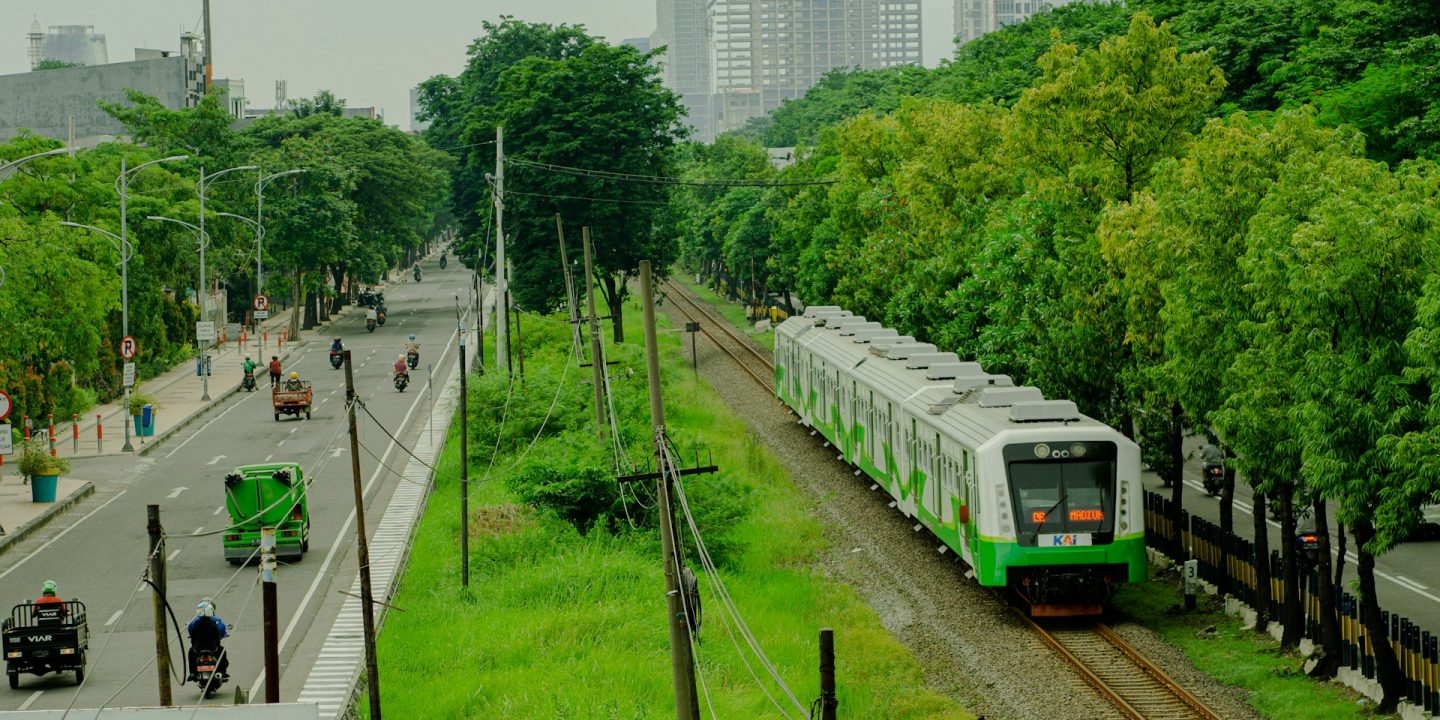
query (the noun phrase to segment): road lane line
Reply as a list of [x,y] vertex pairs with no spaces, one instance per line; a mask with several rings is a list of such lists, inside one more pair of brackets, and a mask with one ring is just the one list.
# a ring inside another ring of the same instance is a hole
[[201,533],[204,529],[204,525],[197,527],[192,533],[192,534],[197,535]]
[[53,544],[76,527],[112,503],[128,490],[122,490],[104,503],[87,514],[57,534],[38,548],[30,553],[0,574],[0,579],[4,578]]
[[170,553],[167,557],[167,562],[172,561],[179,555],[183,548],[178,548]]
[[277,443],[277,447],[281,447],[285,444],[286,440],[282,440]]
[[[327,581],[327,572],[343,542],[354,539],[350,534],[350,529],[355,520],[356,514],[352,506],[347,517],[338,530],[336,538],[311,583],[297,606],[278,643],[277,654],[283,651],[302,618],[306,617],[306,609],[322,582]],[[368,495],[383,474],[389,472],[385,462],[400,443],[392,440],[388,445],[372,475],[362,490],[362,498]],[[397,427],[397,432],[402,432],[408,425],[424,394],[417,393],[410,407]],[[258,697],[266,675],[262,669],[251,688],[251,697]],[[451,336],[440,356],[442,362],[458,335],[458,328]]]
[[104,626],[108,627],[114,624],[123,614],[123,610],[116,610],[109,618],[104,624]]
[[168,459],[186,446],[190,441],[197,437],[216,422],[248,400],[258,395],[255,393],[247,393],[243,398],[224,411],[219,415],[203,425],[196,432],[192,434],[168,453],[164,456]]
[[297,432],[298,431],[298,427],[297,427],[290,429],[290,434],[293,434]]
[[40,691],[36,691],[29,696],[17,709],[19,711],[24,711],[31,707],[44,693],[43,689]]
[[272,454],[268,455],[267,456],[262,462],[268,463],[275,456]]
[[222,505],[215,510],[212,514],[213,516],[217,516],[221,514],[221,513],[225,511],[225,506]]

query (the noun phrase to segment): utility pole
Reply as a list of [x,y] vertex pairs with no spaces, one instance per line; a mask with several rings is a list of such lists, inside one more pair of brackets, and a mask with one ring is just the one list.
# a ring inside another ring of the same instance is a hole
[[265,703],[280,703],[280,670],[278,656],[278,648],[279,642],[275,544],[276,546],[275,527],[262,527],[261,532],[260,569],[262,586],[263,624],[263,655],[265,679]]
[[347,395],[349,435],[356,517],[357,553],[361,585],[361,596],[368,694],[369,698],[369,717],[373,720],[381,720],[380,689],[375,644],[375,631],[373,599],[360,462],[360,453],[355,406],[359,399],[355,390],[351,351],[348,347],[343,351]]
[[819,637],[820,663],[819,667],[820,681],[820,720],[836,720],[838,703],[836,694],[834,644],[833,629],[821,627]]
[[460,319],[459,326],[460,417],[460,440],[461,532],[461,565],[462,587],[468,588],[469,582],[468,553],[468,432],[467,419],[468,411],[467,404],[468,390],[466,377],[468,373],[468,367],[466,353],[466,330],[464,322]]
[[670,499],[670,482],[675,469],[671,467],[664,452],[665,425],[650,261],[640,261],[640,277],[645,333],[646,358],[652,428],[656,441],[660,477],[656,479],[663,557],[665,565],[665,585],[677,720],[699,720],[698,698],[696,693],[690,629],[681,595],[674,520]]
[[212,88],[213,78],[213,59],[210,0],[204,0],[203,4],[204,46],[204,56],[205,60],[204,67],[204,89],[207,95]]
[[525,376],[524,369],[523,344],[523,337],[521,331],[521,313],[517,305],[514,309],[515,315],[516,356],[521,382],[524,383]]
[[153,592],[152,603],[155,634],[157,672],[160,706],[169,707],[173,704],[170,684],[171,662],[169,651],[166,611],[164,595],[166,586],[163,528],[160,522],[160,510],[158,504],[149,504],[147,508],[147,529],[150,541],[150,554],[149,573]]
[[581,229],[584,255],[586,286],[589,320],[592,372],[594,389],[597,430],[601,439],[605,438],[607,434],[604,397],[604,372],[595,302],[590,229],[587,225]]
[[[206,301],[208,294],[206,290],[205,255],[207,240],[205,233],[205,187],[206,175],[203,164],[200,168],[200,178],[198,186],[199,206],[199,275],[200,285],[197,289],[197,299],[200,311],[200,317],[202,321],[206,320]],[[200,364],[200,372],[202,379],[202,400],[207,402],[211,399],[208,392],[208,369],[205,365],[208,358],[209,338],[199,341],[201,359]],[[209,0],[206,0],[206,38],[207,76],[206,81],[207,93],[209,88],[209,68],[208,64],[209,52]]]
[[581,344],[580,316],[571,268],[568,262],[568,256],[565,241],[562,217],[557,213],[555,217],[560,250],[560,254],[566,287],[567,303],[572,329],[572,342],[578,363],[583,363],[583,351]]
[[496,126],[496,164],[493,194],[496,222],[496,253],[497,299],[504,304],[505,311],[497,313],[496,333],[497,363],[501,370],[508,371],[509,367],[507,326],[509,302],[508,280],[506,270],[505,241],[503,226],[504,208],[504,137],[503,126]]

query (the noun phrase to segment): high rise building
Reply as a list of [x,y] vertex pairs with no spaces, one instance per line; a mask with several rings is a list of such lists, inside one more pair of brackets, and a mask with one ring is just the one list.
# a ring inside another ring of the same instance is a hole
[[954,31],[957,44],[963,44],[1005,26],[1019,23],[1039,12],[1068,4],[1069,0],[954,0]]
[[27,37],[29,48],[28,54],[32,70],[44,61],[50,60],[85,66],[103,65],[108,63],[108,54],[105,34],[95,34],[93,26],[74,25],[50,26],[47,32],[42,32],[39,22],[35,20]]
[[664,47],[665,51],[660,61],[664,69],[664,84],[681,97],[694,137],[707,140],[713,137],[711,127],[712,120],[711,101],[713,90],[710,26],[709,12],[716,0],[657,0],[657,27],[648,40],[651,49]]
[[665,84],[683,96],[697,139],[708,140],[723,132],[743,127],[749,119],[771,112],[785,100],[801,98],[824,74],[835,68],[875,69],[921,63],[921,0],[657,0],[657,31],[651,38],[656,45],[667,45]]

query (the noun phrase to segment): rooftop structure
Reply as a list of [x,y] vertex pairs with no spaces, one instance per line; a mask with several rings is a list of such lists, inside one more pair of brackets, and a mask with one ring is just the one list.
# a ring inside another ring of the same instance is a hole
[[37,18],[33,23],[27,36],[30,65],[32,70],[47,60],[87,66],[103,65],[109,63],[105,35],[94,33],[94,26],[76,25],[49,26],[48,32],[43,32]]

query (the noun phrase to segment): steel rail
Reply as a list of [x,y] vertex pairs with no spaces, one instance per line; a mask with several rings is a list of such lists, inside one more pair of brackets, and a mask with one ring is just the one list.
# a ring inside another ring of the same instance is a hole
[[1078,672],[1082,678],[1129,719],[1136,720],[1182,719],[1187,720],[1221,720],[1221,716],[1212,710],[1102,622],[1098,622],[1085,626],[1053,631],[1026,615],[1021,608],[1011,608],[1051,648]]
[[667,297],[682,300],[695,309],[693,313],[678,303],[674,306],[691,321],[698,322],[703,318],[705,322],[700,323],[700,331],[718,348],[728,355],[753,379],[769,392],[774,393],[773,379],[757,372],[735,352],[728,347],[706,328],[706,323],[720,328],[733,344],[738,344],[746,350],[768,371],[773,372],[773,364],[769,358],[755,348],[727,322],[705,308],[703,304],[694,299],[687,289],[672,280],[666,280],[666,286],[674,292],[667,293]]

